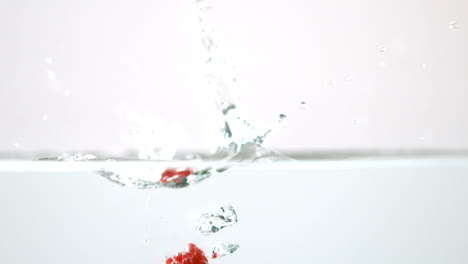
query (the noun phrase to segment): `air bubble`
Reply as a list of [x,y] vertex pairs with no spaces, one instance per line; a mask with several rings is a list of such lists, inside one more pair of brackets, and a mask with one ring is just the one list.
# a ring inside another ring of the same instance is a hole
[[347,74],[344,76],[344,80],[347,81],[351,81],[353,77],[352,76],[351,74]]

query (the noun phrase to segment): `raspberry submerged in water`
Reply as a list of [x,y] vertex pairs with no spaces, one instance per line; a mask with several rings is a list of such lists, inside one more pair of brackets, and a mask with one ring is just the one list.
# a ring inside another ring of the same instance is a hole
[[164,264],[208,264],[208,260],[203,251],[197,247],[197,246],[191,243],[190,243],[186,252],[182,252],[177,254],[177,255],[167,259]]
[[194,172],[192,168],[184,167],[180,167],[182,168],[168,168],[162,173],[160,181],[163,183],[171,183],[169,182],[181,183],[185,178],[189,176]]

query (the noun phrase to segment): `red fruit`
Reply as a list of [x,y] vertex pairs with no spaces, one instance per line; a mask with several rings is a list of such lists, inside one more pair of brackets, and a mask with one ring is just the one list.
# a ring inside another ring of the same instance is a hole
[[208,264],[208,260],[205,255],[203,251],[193,244],[189,244],[186,252],[182,252],[177,254],[177,255],[167,259],[164,264]]
[[161,177],[160,182],[165,183],[173,182],[178,183],[182,182],[183,179],[187,177],[193,173],[193,169],[191,168],[186,167],[182,167],[180,168],[168,168],[163,172]]

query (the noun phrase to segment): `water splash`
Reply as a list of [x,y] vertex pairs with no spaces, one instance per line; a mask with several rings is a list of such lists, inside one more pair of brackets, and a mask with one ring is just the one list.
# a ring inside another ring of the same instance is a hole
[[[235,69],[222,51],[215,36],[215,31],[210,22],[210,15],[214,8],[212,1],[206,0],[194,0],[197,6],[200,29],[200,38],[205,55],[206,81],[206,89],[213,91],[216,95],[216,104],[221,122],[220,139],[217,149],[214,153],[207,155],[194,155],[203,162],[218,162],[209,166],[205,165],[188,169],[192,172],[183,175],[174,173],[175,180],[167,180],[168,172],[161,171],[159,164],[155,164],[153,168],[147,169],[127,170],[126,168],[116,167],[110,168],[106,166],[95,171],[96,173],[113,182],[125,186],[143,189],[151,189],[163,187],[180,188],[195,184],[216,174],[223,173],[232,166],[231,163],[244,162],[289,160],[289,158],[276,152],[263,147],[265,140],[274,129],[259,129],[251,124],[241,111],[240,98],[238,91]],[[167,127],[151,121],[152,126],[147,127],[144,119],[139,127],[129,131],[129,136],[139,142],[138,147],[138,158],[146,160],[170,160],[174,157],[176,150],[173,133],[165,134],[157,128],[164,127],[167,131]],[[141,121],[141,117],[134,115],[129,111],[124,111],[130,120]],[[180,168],[175,168],[176,172]]]
[[43,158],[39,160],[59,161],[71,162],[86,161],[91,161],[96,159],[97,157],[93,155],[89,154],[83,154],[79,153],[72,155],[70,155],[66,153],[65,153],[61,155],[60,156],[48,158]]

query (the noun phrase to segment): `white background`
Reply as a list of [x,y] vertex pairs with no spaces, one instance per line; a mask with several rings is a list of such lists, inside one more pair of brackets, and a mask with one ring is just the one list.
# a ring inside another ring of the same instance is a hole
[[[251,122],[265,128],[275,124],[281,112],[289,117],[289,126],[276,134],[270,143],[274,148],[295,150],[348,149],[417,149],[432,148],[455,149],[468,148],[467,90],[468,78],[468,2],[461,0],[432,1],[401,0],[387,1],[341,0],[314,1],[242,0],[232,1],[221,0],[213,2],[217,37],[236,67],[239,87],[243,105],[248,111]],[[203,87],[201,44],[194,3],[189,0],[76,1],[40,0],[0,0],[0,152],[95,150],[117,153],[136,144],[125,139],[129,129],[146,122],[165,132],[161,139],[177,142],[180,149],[211,149],[215,144],[213,138],[217,131],[212,93]],[[302,111],[297,107],[302,100],[308,101],[308,109]],[[129,118],[129,111],[141,121]],[[450,22],[456,22],[455,28],[450,28]],[[344,80],[349,73],[351,80]]]

